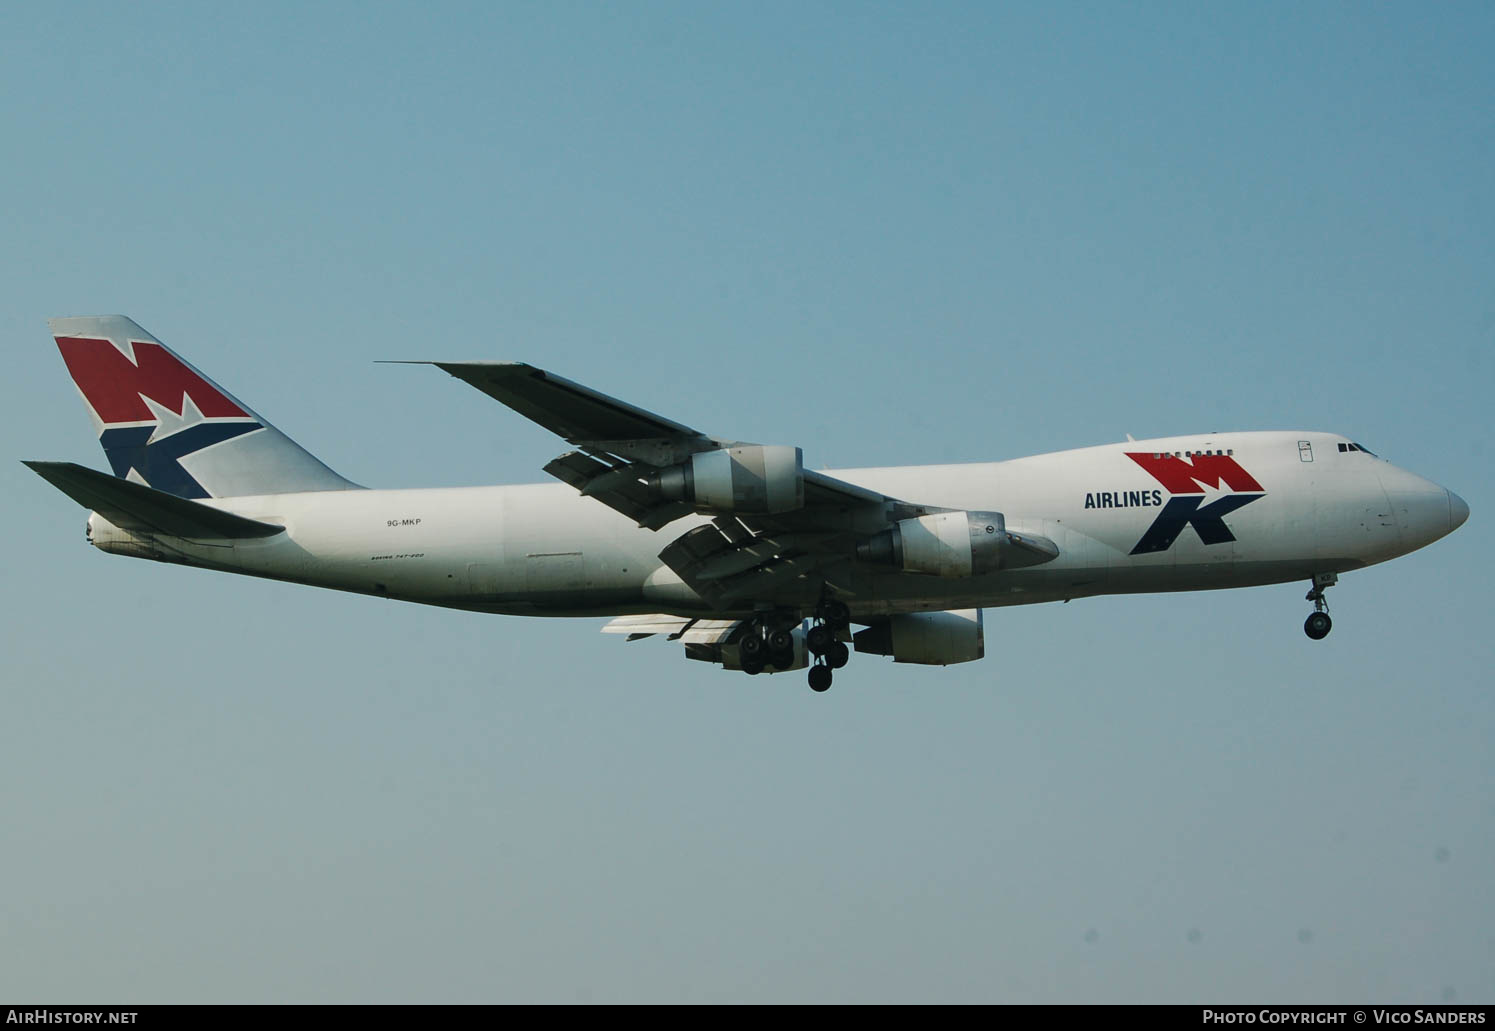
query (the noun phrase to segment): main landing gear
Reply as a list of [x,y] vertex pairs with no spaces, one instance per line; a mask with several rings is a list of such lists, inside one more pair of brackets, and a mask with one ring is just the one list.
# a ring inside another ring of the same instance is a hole
[[1329,634],[1332,628],[1332,621],[1329,615],[1327,603],[1323,591],[1337,583],[1337,574],[1332,573],[1314,575],[1312,587],[1305,599],[1314,602],[1315,611],[1308,616],[1304,624],[1304,632],[1312,640],[1321,640]]
[[738,643],[742,670],[749,675],[757,675],[770,666],[783,670],[791,669],[795,664],[793,637],[789,631],[781,628],[767,630],[758,619],[748,625]]
[[830,688],[833,678],[833,670],[844,667],[849,660],[850,649],[839,637],[849,627],[850,615],[848,607],[837,599],[823,600],[815,611],[812,624],[806,635],[806,647],[815,659],[808,673],[809,686],[816,692],[824,692]]
[[789,609],[764,610],[745,623],[737,640],[741,670],[750,675],[756,675],[770,669],[783,671],[795,668],[798,664],[795,630],[800,622],[799,613]]
[[[747,622],[736,639],[741,670],[751,676],[769,669],[788,670],[797,666],[795,632],[799,614],[791,610],[763,611]],[[821,601],[814,611],[811,625],[804,635],[805,647],[810,656],[809,685],[816,693],[830,689],[834,670],[846,666],[851,650],[841,639],[850,626],[850,612],[845,603],[832,599]]]

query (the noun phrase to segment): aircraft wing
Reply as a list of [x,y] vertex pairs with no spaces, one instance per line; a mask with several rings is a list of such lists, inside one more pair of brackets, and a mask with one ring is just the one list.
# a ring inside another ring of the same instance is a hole
[[522,363],[478,362],[459,363],[437,362],[431,363],[466,382],[570,442],[578,444],[601,441],[670,443],[671,447],[686,449],[683,453],[722,447],[722,442],[712,440],[696,430],[611,397],[541,369]]
[[692,512],[711,516],[712,521],[683,532],[662,549],[660,559],[708,602],[721,609],[757,602],[783,603],[815,594],[855,557],[858,545],[901,520],[947,510],[893,498],[803,467],[800,448],[751,444],[715,437],[524,363],[430,362],[577,446],[544,466],[546,472],[650,529],[658,530]]
[[[675,465],[694,454],[737,446],[739,442],[715,437],[525,363],[481,362],[433,362],[429,363],[466,382],[571,443],[580,446],[586,455],[607,456],[657,468]],[[851,500],[882,502],[884,496],[807,470],[806,481]],[[573,478],[588,479],[598,471],[580,462],[572,464],[574,474],[568,477],[547,468],[552,474],[575,485]],[[576,452],[561,456],[559,463]]]

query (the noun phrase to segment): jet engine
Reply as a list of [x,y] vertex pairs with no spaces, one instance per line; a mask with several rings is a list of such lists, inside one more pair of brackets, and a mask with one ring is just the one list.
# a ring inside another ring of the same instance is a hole
[[894,566],[906,571],[953,578],[992,573],[1002,568],[1015,568],[1047,562],[1058,555],[1058,547],[1045,538],[1006,531],[1004,515],[997,512],[950,511],[904,519],[857,547],[857,557],[865,561]]
[[982,612],[979,608],[921,613],[899,614],[877,622],[856,633],[853,638],[857,652],[892,656],[895,662],[935,665],[946,665],[977,660],[984,656],[984,636]]
[[804,507],[804,480],[802,451],[799,447],[747,445],[694,454],[687,462],[666,468],[650,476],[650,485],[665,501],[685,501],[701,509],[779,514]]

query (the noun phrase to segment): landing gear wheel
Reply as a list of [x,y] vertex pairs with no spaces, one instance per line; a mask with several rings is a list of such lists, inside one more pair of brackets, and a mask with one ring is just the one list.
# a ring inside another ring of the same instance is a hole
[[742,656],[744,667],[750,659],[757,660],[762,656],[765,646],[763,638],[756,633],[752,632],[750,627],[749,632],[744,635],[738,643],[740,655]]
[[763,672],[764,668],[764,664],[761,660],[754,658],[753,659],[743,658],[741,665],[742,671],[751,676],[755,676]]
[[826,692],[832,684],[833,674],[831,668],[825,665],[816,665],[810,668],[808,675],[809,686],[816,692]]
[[811,627],[806,634],[806,644],[809,651],[816,656],[823,654],[834,641],[834,636],[831,630],[823,624]]
[[850,611],[846,603],[836,600],[825,601],[823,608],[823,617],[829,623],[841,625],[849,624],[850,618]]
[[792,657],[793,647],[793,638],[789,631],[777,630],[770,633],[767,638],[769,652],[780,654],[789,653]]
[[1329,633],[1333,625],[1328,612],[1328,605],[1324,595],[1325,590],[1337,583],[1337,574],[1333,573],[1315,574],[1310,590],[1304,599],[1313,602],[1315,610],[1305,621],[1304,628],[1305,634],[1312,640],[1323,640]]
[[827,649],[825,656],[827,666],[832,669],[838,669],[844,667],[849,660],[849,649],[843,642],[833,641]]
[[1321,640],[1327,636],[1332,628],[1332,620],[1326,612],[1313,612],[1306,618],[1304,625],[1304,632],[1312,640]]
[[784,651],[771,650],[767,656],[767,661],[777,669],[783,671],[793,668],[795,656],[792,647]]

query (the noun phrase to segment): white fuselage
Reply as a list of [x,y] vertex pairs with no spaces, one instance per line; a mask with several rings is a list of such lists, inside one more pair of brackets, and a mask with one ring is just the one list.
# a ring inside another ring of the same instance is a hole
[[[945,578],[846,561],[832,575],[858,618],[901,612],[1022,604],[1102,594],[1211,589],[1310,579],[1316,574],[1345,572],[1405,554],[1451,532],[1468,512],[1446,489],[1361,451],[1341,451],[1348,438],[1323,433],[1259,432],[1200,435],[1114,444],[993,463],[835,471],[835,477],[888,495],[952,509],[1002,512],[1009,530],[1045,536],[1060,549],[1053,562],[973,577]],[[131,535],[94,514],[90,520],[90,539],[102,549],[422,603],[501,613],[542,615],[707,614],[707,605],[658,560],[661,548],[706,517],[687,517],[657,531],[647,530],[564,484],[441,489],[351,490],[216,499],[205,503],[251,518],[284,525],[287,532],[263,539],[209,542]],[[1128,454],[1227,454],[1261,486],[1247,504],[1208,506],[1242,492],[1225,483],[1202,485],[1182,508],[1217,513],[1229,539],[1206,544],[1202,523],[1183,523],[1166,547],[1135,553],[1176,495]]]

